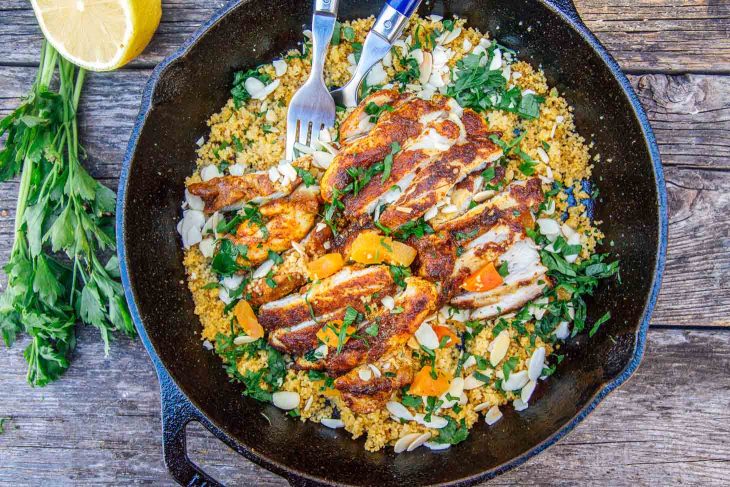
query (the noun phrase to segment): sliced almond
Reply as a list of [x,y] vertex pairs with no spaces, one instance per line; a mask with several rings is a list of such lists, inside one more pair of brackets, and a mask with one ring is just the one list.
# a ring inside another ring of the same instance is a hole
[[421,436],[421,433],[410,433],[402,437],[395,443],[394,448],[394,453],[401,453],[407,450],[408,446],[416,439]]
[[505,357],[509,347],[510,343],[510,336],[508,330],[502,330],[491,344],[492,348],[490,354],[490,362],[492,367],[496,367],[499,362]]

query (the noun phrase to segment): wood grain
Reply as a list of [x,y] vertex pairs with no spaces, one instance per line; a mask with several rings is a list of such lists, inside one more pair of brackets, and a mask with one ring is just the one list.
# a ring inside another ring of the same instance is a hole
[[[730,334],[723,331],[690,331],[654,329],[650,334],[647,355],[633,380],[611,395],[602,405],[562,441],[523,466],[496,479],[491,485],[660,485],[722,485],[727,480],[730,445],[725,439],[730,432],[727,398],[730,394]],[[89,327],[81,332],[81,345],[74,365],[63,380],[40,391],[30,391],[24,382],[24,363],[20,346],[0,355],[0,416],[10,416],[5,433],[0,436],[0,484],[92,485],[144,483],[171,485],[161,459],[158,385],[150,362],[139,342],[119,340],[108,359],[103,359],[103,349]],[[287,485],[283,480],[238,456],[198,427],[191,427],[189,450],[192,458],[229,485]]]
[[[730,73],[730,3],[723,0],[685,0],[678,2],[651,0],[575,0],[576,7],[588,26],[616,58],[624,70],[636,72],[707,72]],[[221,0],[164,0],[161,25],[152,43],[141,57],[132,63],[131,67],[152,67],[189,37],[196,28],[227,2]],[[32,65],[37,63],[38,46],[41,37],[27,0],[4,0],[0,5],[0,14],[3,18],[0,28],[0,59],[6,64]]]

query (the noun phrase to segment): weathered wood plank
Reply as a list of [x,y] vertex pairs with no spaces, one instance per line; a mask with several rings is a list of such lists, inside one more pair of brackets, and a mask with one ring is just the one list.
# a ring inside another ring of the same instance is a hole
[[633,71],[668,72],[728,72],[730,68],[730,3],[722,0],[683,0],[679,2],[656,0],[574,0],[581,17],[621,65],[624,70]]
[[[647,356],[633,380],[610,396],[588,419],[556,446],[492,483],[500,485],[636,485],[722,485],[727,481],[730,444],[725,440],[730,432],[727,398],[730,394],[730,334],[725,331],[686,331],[654,329],[650,334]],[[158,386],[150,362],[139,342],[118,340],[109,359],[103,359],[103,349],[92,329],[84,329],[74,365],[63,380],[43,390],[31,390],[23,381],[22,345],[0,354],[0,416],[12,417],[0,438],[0,484],[45,485],[86,485],[147,483],[171,485],[161,459]],[[232,485],[287,485],[283,480],[239,457],[199,428],[191,428],[190,455],[214,475]]]
[[[625,70],[644,72],[648,71],[685,72],[689,71],[712,72],[730,72],[730,4],[721,0],[696,0],[677,2],[650,0],[631,1],[627,0],[575,0],[578,9],[586,23],[613,54]],[[152,67],[178,46],[217,9],[227,2],[220,0],[202,2],[195,0],[164,0],[161,25],[152,43],[143,55],[131,64],[132,67]],[[0,64],[37,64],[37,54],[41,36],[28,2],[21,0],[5,0],[0,7]]]
[[730,169],[730,76],[682,75],[673,76],[658,74],[630,77],[632,84],[649,116],[654,131],[659,142],[663,161],[667,165],[679,165],[702,168],[715,168]]
[[[669,259],[662,293],[655,315],[655,322],[676,325],[730,326],[730,293],[725,275],[730,274],[730,255],[726,252],[730,241],[730,173],[722,171],[684,170],[680,168],[730,168],[725,156],[730,154],[730,77],[693,75],[685,76],[648,75],[633,78],[654,125],[667,168],[667,175],[671,212]],[[81,114],[82,137],[89,154],[91,172],[111,187],[115,187],[121,161],[137,110],[141,91],[148,73],[144,71],[125,71],[114,74],[91,75],[82,101]],[[0,116],[17,104],[17,97],[25,92],[33,76],[33,68],[0,67],[0,78],[6,80],[0,99]],[[9,182],[0,192],[0,240],[0,261],[4,263],[10,250],[15,201],[15,184]]]

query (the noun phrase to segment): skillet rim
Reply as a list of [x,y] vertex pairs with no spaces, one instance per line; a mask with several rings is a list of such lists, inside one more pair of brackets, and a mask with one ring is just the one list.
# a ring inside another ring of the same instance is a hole
[[[488,471],[436,485],[451,486],[465,486],[491,479],[516,467],[555,444],[578,425],[611,392],[628,380],[637,369],[645,353],[649,323],[659,292],[665,267],[668,229],[667,196],[662,164],[658,146],[647,116],[627,78],[611,55],[582,21],[571,0],[536,0],[559,18],[566,27],[575,31],[602,60],[626,97],[639,124],[649,154],[657,192],[658,234],[653,280],[642,315],[631,360],[615,378],[604,385],[573,418],[544,440],[522,454]],[[144,88],[139,111],[128,143],[119,177],[116,208],[116,236],[121,278],[130,313],[141,340],[155,367],[161,387],[163,418],[165,413],[165,395],[172,394],[192,408],[189,414],[224,443],[249,460],[288,479],[290,483],[311,482],[326,485],[346,485],[302,472],[255,452],[229,435],[207,417],[202,408],[185,394],[159,356],[146,331],[137,306],[128,270],[125,238],[126,194],[131,166],[141,134],[152,107],[152,99],[162,75],[173,62],[186,56],[194,45],[224,17],[240,5],[252,3],[252,0],[230,0],[205,22],[176,50],[155,67]]]

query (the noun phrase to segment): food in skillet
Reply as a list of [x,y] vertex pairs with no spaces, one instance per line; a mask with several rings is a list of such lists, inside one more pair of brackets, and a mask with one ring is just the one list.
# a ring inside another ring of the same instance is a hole
[[[330,428],[344,428],[355,437],[366,435],[365,448],[374,451],[391,444],[398,453],[424,445],[436,451],[465,440],[481,413],[489,426],[497,423],[506,409],[523,410],[536,400],[562,358],[559,345],[573,334],[594,333],[610,315],[588,320],[585,297],[594,293],[600,279],[615,275],[618,266],[594,251],[602,236],[592,217],[591,161],[586,141],[576,133],[570,108],[556,90],[548,88],[544,75],[460,20],[414,19],[391,53],[366,77],[366,97],[356,109],[339,111],[337,128],[324,132],[316,148],[298,147],[299,157],[283,162],[286,103],[308,74],[309,44],[268,65],[236,74],[231,100],[210,120],[211,136],[200,140],[198,169],[188,180],[180,230],[189,284],[203,328],[204,345],[220,355],[231,378],[244,384],[243,394],[274,404],[298,419],[317,421]],[[372,18],[339,25],[327,60],[327,84],[338,87],[347,81]]]

